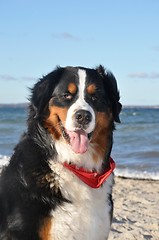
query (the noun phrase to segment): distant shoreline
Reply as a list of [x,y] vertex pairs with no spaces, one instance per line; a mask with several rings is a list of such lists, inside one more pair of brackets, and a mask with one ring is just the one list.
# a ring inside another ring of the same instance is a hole
[[[123,108],[126,109],[136,108],[141,109],[159,109],[159,105],[123,105]],[[27,103],[0,103],[0,108],[5,107],[27,107],[29,104],[29,102],[25,102]]]
[[140,109],[144,108],[145,109],[146,108],[147,109],[151,108],[150,109],[154,108],[152,109],[159,109],[159,105],[123,105],[123,108],[130,108],[128,109],[135,108],[140,108]]
[[29,105],[29,101],[28,103],[2,103],[0,104],[0,108],[5,107],[27,107]]

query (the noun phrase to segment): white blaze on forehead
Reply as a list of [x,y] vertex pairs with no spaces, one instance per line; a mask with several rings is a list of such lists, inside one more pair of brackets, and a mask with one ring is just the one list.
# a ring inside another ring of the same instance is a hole
[[86,82],[86,72],[83,70],[79,69],[78,71],[79,79],[79,99],[83,100],[83,102],[85,102],[84,97],[85,88]]
[[79,81],[78,90],[78,97],[76,101],[69,109],[67,113],[66,121],[65,126],[66,129],[70,131],[75,131],[75,127],[74,116],[75,112],[76,112],[79,110],[84,110],[89,111],[92,115],[92,120],[89,125],[87,129],[86,130],[87,133],[89,133],[93,131],[95,126],[95,115],[94,111],[90,105],[85,101],[86,77],[86,71],[82,69],[79,69],[78,72]]

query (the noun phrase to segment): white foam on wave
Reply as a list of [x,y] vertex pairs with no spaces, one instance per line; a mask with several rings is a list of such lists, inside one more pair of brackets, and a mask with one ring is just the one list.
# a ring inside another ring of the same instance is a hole
[[6,166],[9,162],[10,157],[9,156],[1,155],[0,156],[0,169],[4,166]]
[[159,180],[159,172],[155,172],[139,171],[132,171],[128,169],[115,169],[114,174],[115,172],[115,176],[119,177],[128,178],[134,179],[149,180]]

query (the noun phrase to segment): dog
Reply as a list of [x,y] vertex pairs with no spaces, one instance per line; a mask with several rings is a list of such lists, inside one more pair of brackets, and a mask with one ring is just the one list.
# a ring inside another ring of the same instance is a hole
[[119,115],[122,106],[120,102],[120,98],[116,80],[114,76],[110,71],[106,71],[102,64],[93,69],[82,67],[58,67],[50,73],[38,80],[31,90],[30,101],[28,109],[27,130],[22,136],[16,147],[8,165],[2,170],[0,181],[0,240],[62,240],[66,239],[73,240],[104,240],[108,238],[112,219],[113,209],[112,193],[113,179],[113,171],[116,164],[110,156],[113,142],[113,132],[115,128],[115,122],[120,122]]

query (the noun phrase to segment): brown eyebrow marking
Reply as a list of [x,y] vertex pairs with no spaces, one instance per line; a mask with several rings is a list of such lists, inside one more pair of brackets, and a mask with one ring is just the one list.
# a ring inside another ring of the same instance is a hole
[[87,92],[90,94],[94,94],[96,90],[96,85],[94,84],[90,84],[87,88]]
[[68,91],[72,94],[75,94],[77,90],[77,86],[73,83],[69,83],[68,87]]

